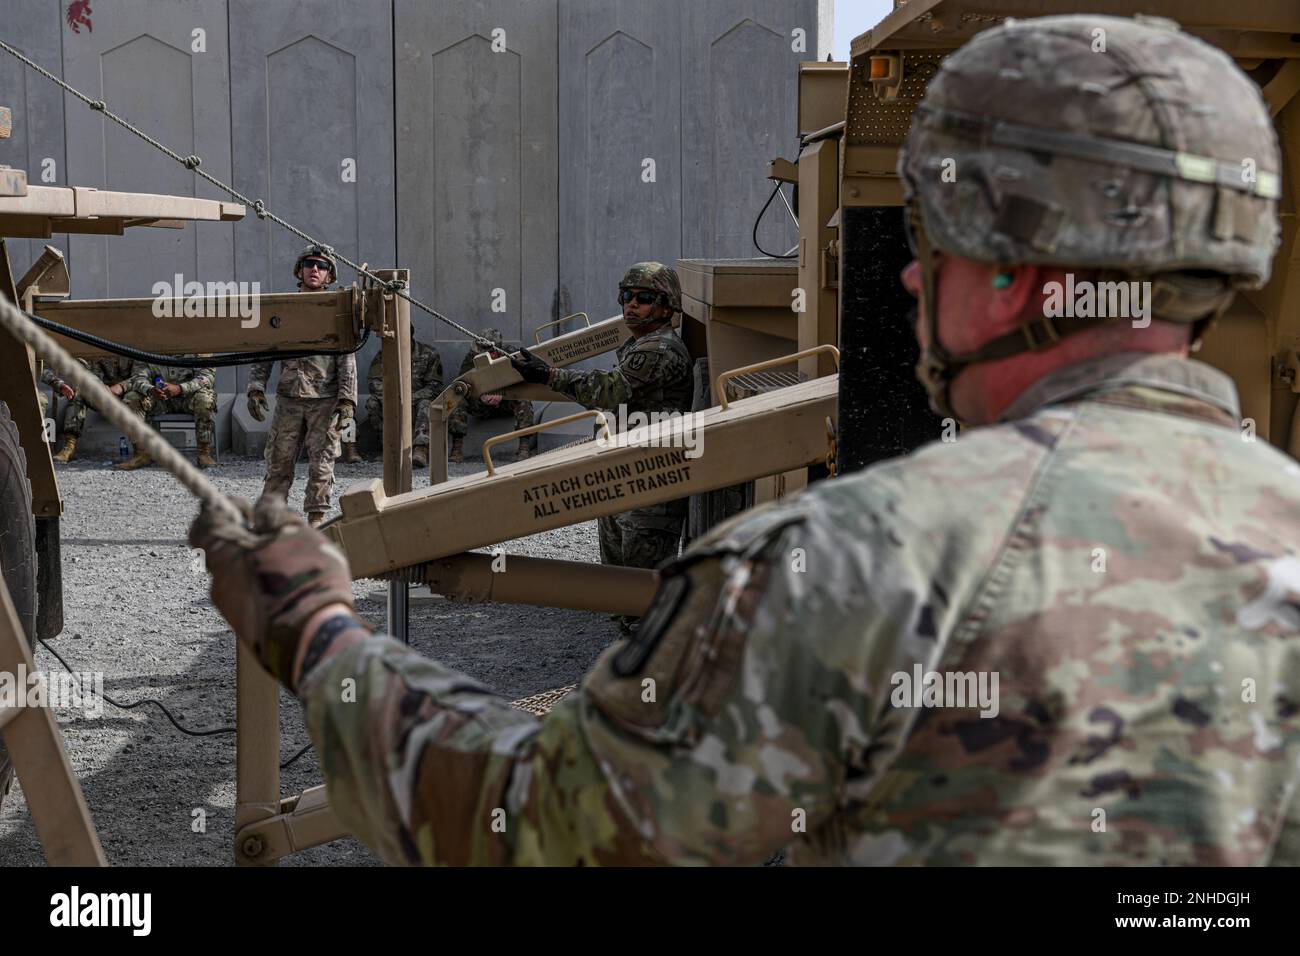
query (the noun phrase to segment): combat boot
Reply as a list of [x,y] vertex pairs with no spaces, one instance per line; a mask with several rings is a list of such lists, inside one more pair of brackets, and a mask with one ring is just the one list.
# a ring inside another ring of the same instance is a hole
[[137,451],[133,457],[127,460],[114,465],[114,470],[134,470],[152,465],[154,460],[148,454],[143,451]]
[[357,451],[355,442],[342,443],[342,452],[341,459],[344,463],[351,464],[361,463],[365,460]]
[[197,457],[197,464],[199,468],[208,468],[214,466],[216,462],[211,453],[212,449],[210,443],[199,443]]
[[421,445],[416,445],[413,450],[413,466],[419,468],[427,468],[429,451],[428,445]]
[[516,456],[516,461],[521,461],[529,458],[531,453],[530,444],[530,436],[524,436],[519,438],[518,443],[518,450]]
[[77,436],[73,435],[67,435],[63,446],[58,453],[53,456],[53,460],[62,463],[68,463],[73,458],[77,444]]
[[308,524],[312,527],[316,527],[323,523],[326,518],[326,512],[320,511],[308,512]]
[[459,463],[463,462],[464,458],[463,450],[464,438],[463,434],[454,436],[449,456],[449,462]]

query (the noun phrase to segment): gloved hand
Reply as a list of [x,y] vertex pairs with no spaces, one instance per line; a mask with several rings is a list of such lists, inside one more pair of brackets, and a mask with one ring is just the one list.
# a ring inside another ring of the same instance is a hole
[[258,390],[248,392],[247,399],[247,406],[249,414],[257,421],[261,422],[266,420],[268,405],[264,392]]
[[345,556],[333,543],[311,527],[277,495],[264,496],[252,507],[245,499],[233,499],[245,517],[245,524],[205,506],[190,528],[189,545],[205,550],[207,567],[212,576],[211,600],[234,630],[238,639],[251,649],[259,661],[277,679],[293,690],[290,677],[304,625],[315,612],[336,602],[352,608],[352,577]]
[[341,432],[346,426],[346,423],[353,420],[355,416],[355,405],[350,400],[342,399],[336,403],[336,408],[332,420],[332,425],[335,431]]
[[510,355],[512,364],[526,382],[545,385],[549,383],[552,367],[542,360],[530,353],[528,349],[521,347],[518,352]]

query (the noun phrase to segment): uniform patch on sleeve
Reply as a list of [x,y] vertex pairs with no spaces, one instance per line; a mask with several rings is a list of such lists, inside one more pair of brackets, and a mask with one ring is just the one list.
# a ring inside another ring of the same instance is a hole
[[627,367],[633,371],[637,371],[644,367],[646,363],[647,357],[646,353],[641,351],[634,351],[629,357],[627,361]]

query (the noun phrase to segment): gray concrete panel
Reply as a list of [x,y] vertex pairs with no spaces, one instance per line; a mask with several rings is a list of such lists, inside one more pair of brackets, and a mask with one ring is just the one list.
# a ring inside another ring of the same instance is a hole
[[[0,141],[0,164],[26,170],[31,185],[68,185],[65,166],[63,94],[57,86],[6,52],[0,51],[0,106],[10,107],[13,117],[12,138]],[[61,12],[59,5],[43,0],[0,0],[0,37],[47,70],[62,75]],[[58,234],[47,240],[10,239],[7,243],[16,280],[20,277],[48,243],[67,253],[67,237]],[[69,269],[76,269],[69,257]]]
[[[227,14],[225,0],[194,0],[180,4],[161,4],[147,0],[121,0],[93,11],[93,30],[63,31],[64,77],[71,85],[107,102],[110,108],[183,155],[198,154],[208,172],[229,182],[231,172]],[[119,237],[76,236],[70,239],[75,297],[117,297],[150,295],[157,280],[173,281],[175,273],[200,281],[227,281],[233,276],[233,236],[230,224],[188,224],[181,230],[136,228]],[[67,106],[68,182],[108,189],[194,196],[213,199],[229,198],[133,135],[77,102]]]
[[681,167],[681,34],[682,0],[661,0],[654,5],[654,16],[647,16],[644,0],[560,0],[560,138],[560,278],[571,311],[587,311],[594,322],[620,311],[615,299],[616,285],[630,263],[651,259],[673,264],[679,256],[682,212]]
[[[759,255],[752,241],[753,223],[775,184],[766,179],[767,163],[778,155],[793,160],[796,153],[798,63],[816,58],[819,22],[817,0],[711,0],[707,3],[687,3],[683,20],[683,178],[683,255],[687,257],[751,257]],[[783,254],[795,244],[798,231],[778,198],[768,210],[759,231],[759,241],[769,253]],[[795,28],[805,30],[806,52],[792,50]]]
[[[474,332],[494,325],[515,340],[551,320],[557,297],[557,0],[395,0],[397,153],[398,253],[402,265],[412,269],[413,293]],[[456,370],[465,344],[461,334],[413,309],[411,316],[421,340],[447,343],[441,350],[450,375]]]
[[[368,262],[371,269],[396,267],[391,6],[386,0],[299,0],[294,3],[230,0],[231,122],[235,140],[234,169],[237,187],[252,198],[262,198],[269,209],[358,262]],[[263,293],[295,289],[292,266],[304,243],[288,231],[251,214],[235,227],[235,268],[240,281],[260,283]],[[376,340],[356,356],[364,390],[364,371],[380,346]],[[337,279],[349,285],[356,276],[344,266]],[[243,389],[248,375],[246,366],[239,371],[238,384]]]

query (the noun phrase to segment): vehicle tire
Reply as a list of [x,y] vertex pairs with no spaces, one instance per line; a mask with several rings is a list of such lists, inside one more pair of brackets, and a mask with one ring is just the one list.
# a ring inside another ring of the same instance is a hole
[[[34,634],[38,600],[35,521],[32,511],[32,495],[26,469],[26,457],[20,443],[18,430],[7,405],[0,401],[0,571],[29,645]],[[12,781],[13,769],[7,752],[0,741],[0,807]]]

